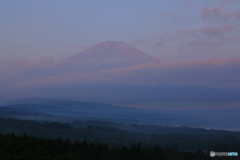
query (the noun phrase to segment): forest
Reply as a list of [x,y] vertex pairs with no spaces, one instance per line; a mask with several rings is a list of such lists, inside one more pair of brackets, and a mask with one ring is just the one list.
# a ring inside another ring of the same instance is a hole
[[19,136],[14,135],[16,134],[8,134],[4,135],[0,134],[0,159],[5,160],[15,159],[16,160],[23,160],[27,159],[38,160],[55,160],[53,159],[62,160],[112,160],[145,160],[174,159],[209,159],[209,156],[199,149],[196,153],[190,152],[176,152],[178,151],[173,149],[167,148],[162,148],[157,145],[152,146],[143,148],[140,143],[129,146],[128,147],[115,145],[110,148],[106,144],[100,143],[90,143],[84,140],[83,142],[76,141],[73,143],[67,139],[68,140],[56,139],[46,139],[42,138],[30,137],[25,135]]
[[[181,160],[188,159],[210,159],[209,153],[210,151],[221,152],[236,152],[240,153],[240,133],[236,132],[219,130],[210,130],[186,127],[168,127],[148,125],[139,125],[133,124],[129,125],[110,122],[98,121],[74,121],[70,123],[65,123],[45,121],[22,120],[12,119],[0,118],[0,127],[1,137],[0,144],[1,148],[0,151],[1,155],[0,159],[38,159],[69,159],[177,159]],[[223,158],[235,159],[240,157],[222,157]],[[214,157],[218,159],[221,159],[221,157]],[[150,133],[156,131],[154,134]]]

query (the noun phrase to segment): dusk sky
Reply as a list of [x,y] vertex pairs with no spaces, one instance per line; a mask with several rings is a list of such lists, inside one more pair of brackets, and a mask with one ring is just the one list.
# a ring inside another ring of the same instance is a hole
[[[101,70],[93,73],[82,74],[71,71],[65,75],[50,77],[44,76],[39,79],[30,78],[19,83],[15,86],[21,85],[25,86],[41,84],[45,85],[69,83],[84,83],[93,80],[100,82],[111,79],[116,84],[140,84],[198,86],[231,87],[240,87],[240,0],[204,0],[200,1],[186,0],[173,0],[169,1],[157,0],[142,1],[136,0],[126,1],[128,0],[103,0],[99,1],[95,0],[71,0],[67,1],[59,0],[44,1],[36,0],[25,0],[21,1],[13,0],[1,0],[0,6],[0,82],[3,82],[15,76],[22,74],[31,69],[39,69],[42,67],[62,62],[72,56],[92,47],[100,42],[109,41],[114,41],[125,42],[145,53],[160,60],[162,63],[154,64],[155,63],[141,64],[136,66]],[[126,78],[126,74],[131,76]],[[101,77],[107,77],[105,80]]]

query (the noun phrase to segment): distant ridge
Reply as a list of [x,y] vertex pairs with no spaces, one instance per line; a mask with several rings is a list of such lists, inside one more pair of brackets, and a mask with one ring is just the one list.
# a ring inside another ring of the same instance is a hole
[[16,100],[1,104],[3,106],[13,105],[18,104],[40,104],[46,102],[56,100],[52,98],[35,97],[30,97],[32,98],[28,98],[20,99]]

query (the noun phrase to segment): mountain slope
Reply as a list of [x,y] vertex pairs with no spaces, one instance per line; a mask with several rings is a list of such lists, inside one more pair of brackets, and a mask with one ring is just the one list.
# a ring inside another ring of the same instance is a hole
[[152,57],[148,55],[128,44],[123,42],[111,41],[107,41],[105,42],[101,42],[96,45],[95,46],[69,58],[70,61],[85,61],[87,62],[93,60],[97,60],[97,62],[102,63],[124,62],[129,62],[129,65],[135,65],[143,63],[147,63],[149,62],[156,63],[160,62],[159,60]]
[[141,64],[150,63],[160,63],[160,60],[157,59],[148,55],[128,44],[123,42],[111,41],[107,41],[105,42],[101,42],[91,48],[88,49],[80,53],[68,58],[68,59],[55,65],[54,67],[55,73],[59,71],[67,73],[71,71],[73,72],[84,73],[95,72],[104,69],[108,69],[121,68],[133,66]]
[[71,75],[78,74],[82,74],[96,72],[102,70],[108,70],[118,68],[122,68],[148,63],[160,63],[161,61],[144,53],[141,51],[128,44],[123,42],[111,41],[107,41],[105,42],[101,42],[94,46],[80,53],[70,57],[67,59],[51,66],[47,66],[30,70],[10,79],[5,82],[7,84],[11,83],[15,83],[19,81],[24,81],[30,78],[38,78],[56,76]]

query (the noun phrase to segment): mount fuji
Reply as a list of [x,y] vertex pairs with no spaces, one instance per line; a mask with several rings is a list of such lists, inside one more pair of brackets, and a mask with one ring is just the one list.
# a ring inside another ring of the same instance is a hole
[[[38,96],[43,96],[51,91],[53,95],[57,94],[52,92],[57,90],[61,93],[59,88],[65,88],[64,93],[69,90],[69,86],[78,86],[88,84],[99,84],[100,82],[105,84],[114,83],[122,83],[122,80],[118,76],[119,74],[114,72],[119,69],[124,75],[125,80],[135,84],[134,80],[130,81],[128,75],[127,71],[129,67],[148,64],[158,64],[162,62],[157,59],[146,54],[132,46],[124,42],[112,41],[104,41],[106,42],[101,42],[90,48],[55,64],[29,69],[18,75],[0,83],[0,86],[4,92],[0,93],[4,98],[7,94],[7,93],[11,94],[15,93],[18,95],[24,95],[27,89],[29,90],[27,95],[32,94],[36,92],[40,93],[43,89],[45,93]],[[58,85],[58,88],[54,88],[52,87]],[[132,73],[129,73],[133,78]],[[15,91],[18,90],[18,93]]]
[[58,69],[67,72],[72,71],[76,71],[82,73],[86,73],[93,72],[104,69],[108,69],[121,68],[133,66],[141,64],[150,63],[160,63],[160,60],[157,59],[148,55],[128,44],[124,42],[110,41],[104,41],[106,42],[101,42],[94,46],[80,53],[68,58],[68,59],[55,65],[54,68],[55,74]]

